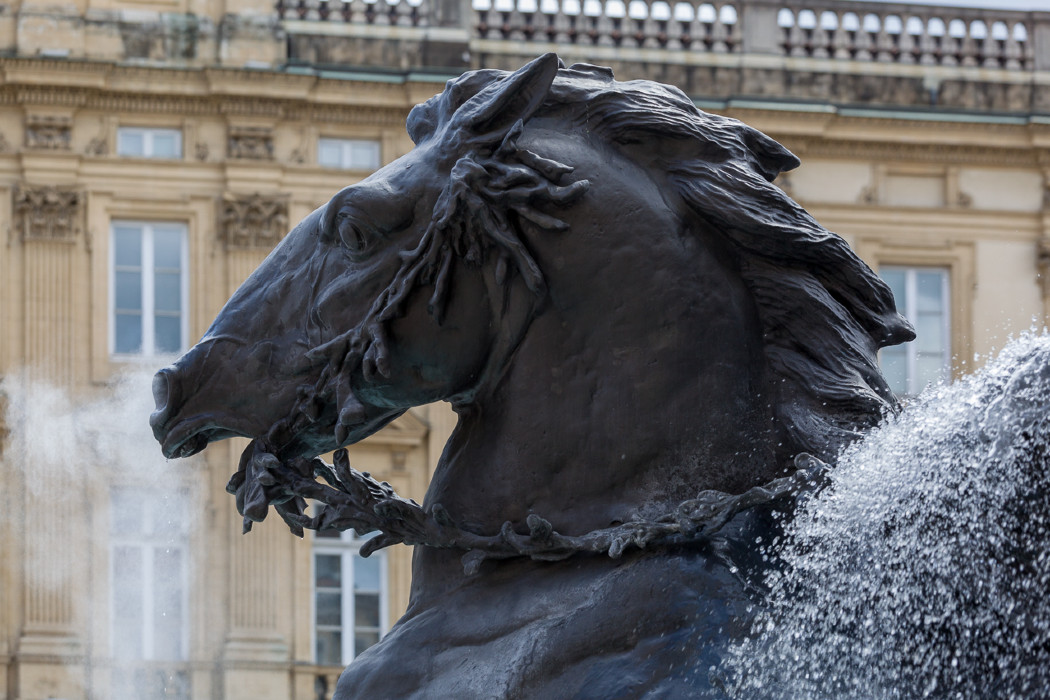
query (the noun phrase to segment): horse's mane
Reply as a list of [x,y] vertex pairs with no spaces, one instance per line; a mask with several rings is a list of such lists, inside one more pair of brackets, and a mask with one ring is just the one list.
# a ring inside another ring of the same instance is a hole
[[[560,69],[537,117],[559,114],[614,144],[646,143],[667,146],[659,151],[666,181],[702,225],[703,231],[723,239],[753,297],[761,326],[773,410],[784,432],[784,454],[808,452],[827,460],[898,405],[877,365],[878,348],[914,339],[912,328],[896,311],[890,289],[854,254],[843,239],[827,230],[771,182],[781,172],[798,166],[798,159],[774,140],[734,119],[703,113],[679,89],[647,81],[616,82],[608,69],[581,65]],[[409,133],[418,144],[447,122],[458,107],[484,87],[509,75],[503,71],[481,70],[451,81],[443,94],[414,109],[409,119]]]

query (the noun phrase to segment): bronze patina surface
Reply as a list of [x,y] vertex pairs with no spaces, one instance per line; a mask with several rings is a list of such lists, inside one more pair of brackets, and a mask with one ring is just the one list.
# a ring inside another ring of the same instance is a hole
[[[253,438],[230,485],[247,528],[274,507],[292,528],[379,530],[370,550],[400,542],[416,545],[410,608],[383,641],[360,656],[341,677],[336,698],[538,698],[699,697],[720,692],[716,667],[725,645],[747,631],[764,567],[755,541],[775,530],[775,512],[816,480],[826,461],[897,406],[877,367],[877,350],[914,337],[884,284],[836,237],[771,183],[799,160],[773,140],[737,121],[704,113],[675,88],[645,81],[615,82],[610,70],[582,64],[566,68],[550,53],[511,73],[491,69],[466,73],[412,112],[407,123],[416,149],[335,196],[296,227],[228,302],[200,343],[155,378],[154,432],[166,456],[187,456],[229,435]],[[421,506],[351,468],[342,450],[330,466],[316,456],[362,440],[414,405],[449,400],[460,418]],[[328,505],[318,514],[305,514],[306,497]]]

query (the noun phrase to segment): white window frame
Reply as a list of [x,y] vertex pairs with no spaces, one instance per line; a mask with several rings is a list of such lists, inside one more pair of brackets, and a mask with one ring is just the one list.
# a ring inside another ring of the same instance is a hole
[[[183,222],[140,221],[114,219],[110,227],[110,248],[108,278],[109,292],[108,319],[109,330],[108,337],[110,355],[119,358],[156,357],[160,355],[176,355],[186,350],[189,334],[188,312],[189,308],[189,265],[188,226]],[[154,231],[156,226],[179,227],[182,233],[180,283],[180,342],[178,350],[171,353],[157,353],[155,346],[154,243]],[[115,231],[117,226],[139,227],[142,235],[142,250],[140,262],[142,288],[141,292],[142,308],[142,346],[138,352],[116,352],[116,256]]]
[[[355,602],[353,570],[355,558],[359,557],[359,551],[366,539],[355,536],[351,529],[340,533],[340,538],[313,538],[310,573],[311,579],[311,656],[316,664],[320,664],[317,654],[317,614],[316,555],[336,555],[340,556],[341,600],[341,665],[348,665],[358,653],[355,648]],[[380,579],[379,588],[380,641],[389,630],[388,610],[389,606],[389,590],[388,559],[386,551],[381,550],[371,554],[369,558],[379,558]]]
[[[952,271],[950,267],[931,265],[886,265],[880,267],[880,273],[888,271],[904,272],[905,278],[905,291],[904,308],[898,307],[898,311],[916,326],[918,317],[917,300],[917,273],[935,271],[941,273],[941,298],[943,302],[942,327],[941,331],[944,342],[944,363],[941,370],[941,379],[946,381],[950,378],[952,353],[951,324],[951,279]],[[919,354],[917,340],[903,344],[903,348],[905,355],[907,384],[904,395],[911,396],[919,394],[928,385],[919,383],[918,366]],[[901,299],[895,299],[897,305],[901,303]]]
[[[190,550],[187,532],[180,535],[180,541],[174,541],[170,535],[114,532],[112,509],[110,515],[109,550],[109,613],[110,655],[119,662],[159,661],[173,663],[186,662],[189,658],[189,629],[192,617],[189,605],[189,588]],[[143,606],[142,615],[143,652],[140,659],[116,659],[115,639],[117,633],[115,612],[119,604],[113,571],[117,547],[134,547],[143,550],[142,593]],[[159,549],[182,549],[182,564],[179,583],[183,618],[180,633],[178,659],[156,659],[154,620],[154,610],[156,603],[153,587],[154,552]],[[109,509],[114,508],[113,492],[118,489],[140,492],[147,502],[153,498],[160,498],[164,495],[146,488],[138,489],[134,487],[115,486],[110,489]],[[144,512],[146,518],[156,510],[147,508]],[[187,494],[180,492],[175,497],[186,499]]]
[[[164,127],[140,127],[122,126],[117,129],[117,155],[123,157],[171,160],[181,160],[183,156],[182,130],[178,128]],[[153,141],[155,136],[162,133],[175,136],[176,154],[171,156],[167,155],[157,155],[154,151]],[[143,145],[142,153],[128,153],[121,148],[123,141],[121,137],[125,135],[138,135],[142,137]]]
[[[325,168],[361,171],[374,171],[382,165],[382,150],[380,141],[373,139],[354,139],[330,137],[320,137],[318,141],[318,165]],[[367,144],[374,149],[375,157],[373,161],[366,165],[353,164],[352,153],[353,146]],[[340,147],[340,161],[339,165],[326,164],[321,162],[321,151],[325,144]]]

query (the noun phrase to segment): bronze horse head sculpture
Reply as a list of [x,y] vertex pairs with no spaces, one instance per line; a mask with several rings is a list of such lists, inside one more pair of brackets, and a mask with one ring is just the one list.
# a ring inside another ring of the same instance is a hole
[[[551,53],[512,73],[486,69],[464,74],[410,114],[407,125],[416,149],[335,196],[296,227],[231,298],[200,342],[155,379],[154,431],[166,456],[192,455],[212,441],[237,434],[253,438],[230,485],[246,523],[264,518],[271,504],[292,528],[380,530],[369,550],[398,541],[416,545],[410,609],[383,641],[359,657],[343,675],[335,697],[685,697],[717,691],[709,672],[726,640],[746,632],[759,568],[753,540],[773,527],[767,505],[799,483],[798,470],[828,459],[897,406],[876,365],[878,348],[913,338],[887,287],[836,237],[771,183],[799,160],[776,142],[735,120],[702,113],[677,89],[645,81],[616,82],[609,70],[584,64],[567,68]],[[460,416],[421,507],[350,469],[341,451],[332,467],[315,458],[372,434],[413,405],[448,400]],[[305,496],[327,504],[318,516],[304,515]]]

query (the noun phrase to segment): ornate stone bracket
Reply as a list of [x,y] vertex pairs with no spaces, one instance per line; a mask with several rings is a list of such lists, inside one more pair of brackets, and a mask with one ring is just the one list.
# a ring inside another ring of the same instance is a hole
[[84,196],[80,191],[49,186],[37,187],[27,187],[19,186],[14,191],[13,207],[14,223],[13,230],[22,242],[33,241],[53,241],[73,243],[83,229],[82,223]]
[[273,160],[274,156],[272,131],[268,128],[262,127],[230,127],[228,141],[228,157],[238,159],[263,160]]
[[26,121],[25,142],[26,148],[50,150],[69,150],[71,141],[72,119],[64,116],[44,115],[29,115]]
[[285,195],[269,196],[254,194],[249,196],[226,195],[221,203],[220,222],[219,230],[221,239],[227,250],[246,249],[269,249],[275,246],[283,237],[287,231],[289,218],[288,208],[289,198]]

